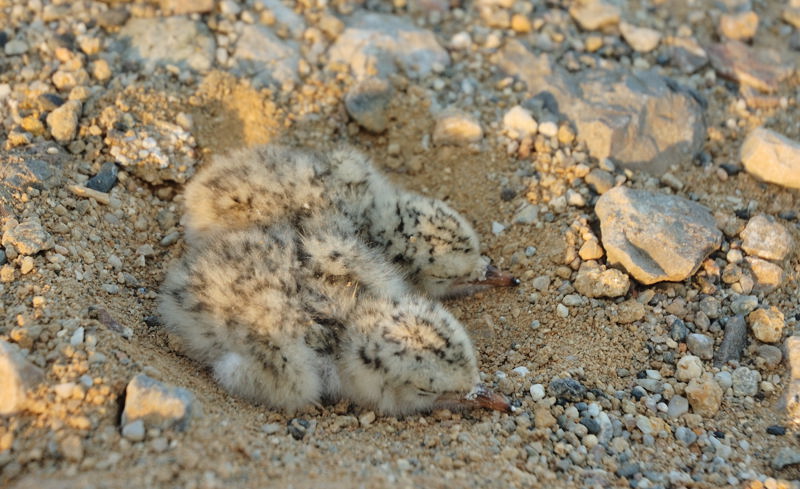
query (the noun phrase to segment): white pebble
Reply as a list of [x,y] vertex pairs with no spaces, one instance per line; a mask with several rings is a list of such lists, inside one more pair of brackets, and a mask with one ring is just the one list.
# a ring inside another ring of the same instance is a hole
[[531,372],[530,371],[527,367],[523,366],[518,366],[520,367],[516,367],[511,371],[518,375],[523,377],[529,374]]
[[85,331],[83,327],[78,327],[75,331],[71,337],[70,342],[71,346],[78,346],[84,342],[84,337]]
[[498,235],[502,233],[506,228],[507,227],[498,222],[494,221],[493,223],[492,221],[492,230],[493,234]]
[[543,135],[547,137],[555,137],[558,132],[558,127],[556,123],[552,121],[546,121],[539,124],[538,128],[538,132]]
[[542,400],[545,396],[545,387],[541,384],[533,384],[530,388],[530,393],[534,401],[538,401]]
[[563,318],[567,318],[569,315],[569,311],[567,307],[563,304],[559,303],[556,307],[556,312],[559,317]]

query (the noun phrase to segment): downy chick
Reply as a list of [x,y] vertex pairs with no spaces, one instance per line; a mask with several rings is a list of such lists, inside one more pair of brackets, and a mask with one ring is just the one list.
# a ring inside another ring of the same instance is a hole
[[160,312],[168,328],[183,339],[189,356],[212,368],[215,378],[232,394],[290,412],[324,400],[345,399],[385,414],[401,415],[442,406],[459,407],[481,406],[508,411],[508,401],[480,386],[475,351],[462,325],[437,303],[409,292],[395,269],[377,253],[354,238],[348,224],[331,217],[309,218],[314,224],[301,232],[293,225],[280,222],[266,228],[255,227],[208,236],[204,244],[191,249],[169,272],[161,293]]

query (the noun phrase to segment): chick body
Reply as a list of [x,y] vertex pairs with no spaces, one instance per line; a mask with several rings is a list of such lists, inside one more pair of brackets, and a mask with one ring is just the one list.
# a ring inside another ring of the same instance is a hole
[[471,343],[462,325],[437,303],[410,292],[394,268],[352,234],[352,224],[334,215],[314,216],[307,220],[314,225],[300,228],[284,221],[268,227],[253,227],[208,236],[203,245],[189,249],[185,257],[169,272],[161,293],[160,311],[168,328],[183,339],[188,355],[212,368],[215,377],[231,393],[290,412],[323,400],[343,398],[383,413],[399,415],[433,408],[439,400],[455,393],[463,396],[478,384],[477,360]]

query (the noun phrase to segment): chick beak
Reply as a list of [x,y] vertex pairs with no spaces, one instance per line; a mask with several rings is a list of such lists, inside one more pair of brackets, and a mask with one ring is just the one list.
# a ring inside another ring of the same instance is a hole
[[520,280],[512,275],[508,272],[503,271],[492,265],[487,265],[485,273],[485,279],[473,282],[474,285],[482,285],[498,287],[518,286],[520,284]]
[[504,395],[495,392],[481,384],[477,384],[468,394],[454,394],[450,393],[440,397],[438,404],[445,406],[450,405],[466,409],[479,408],[494,410],[509,413],[513,411],[510,403]]

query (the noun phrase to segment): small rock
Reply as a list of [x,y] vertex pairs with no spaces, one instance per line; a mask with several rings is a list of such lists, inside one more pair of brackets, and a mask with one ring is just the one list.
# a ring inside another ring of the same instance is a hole
[[543,292],[547,291],[550,285],[551,281],[550,277],[546,275],[542,275],[537,277],[532,280],[531,285],[537,290]]
[[589,186],[597,193],[601,195],[613,188],[615,184],[615,180],[613,175],[607,171],[596,168],[589,172],[584,179]]
[[783,358],[783,354],[780,348],[772,345],[759,345],[757,349],[757,356],[763,360],[767,368],[775,368],[779,366]]
[[777,91],[780,83],[791,76],[794,70],[792,63],[784,59],[778,51],[764,48],[752,48],[740,41],[730,40],[723,43],[710,45],[707,50],[711,62],[715,70],[722,76],[752,87],[761,91],[771,93]]
[[758,298],[753,295],[741,295],[732,300],[730,306],[733,313],[738,315],[742,315],[750,313],[758,307]]
[[492,223],[492,233],[496,235],[502,234],[502,233],[506,228],[507,227],[502,224],[498,222],[494,221]]
[[683,382],[687,382],[697,378],[701,377],[704,372],[703,367],[703,363],[699,357],[692,355],[686,355],[677,362],[676,377],[679,380]]
[[675,431],[675,436],[676,440],[681,441],[685,446],[689,446],[695,443],[698,437],[692,430],[684,426],[679,426]]
[[634,299],[629,299],[629,300],[622,302],[619,306],[616,312],[616,316],[611,317],[612,321],[621,324],[629,324],[643,319],[646,313],[644,305]]
[[122,425],[124,426],[137,420],[142,420],[148,428],[170,428],[174,427],[181,431],[187,428],[195,407],[195,401],[192,393],[183,388],[166,385],[143,374],[137,374],[129,383],[126,390],[125,406],[122,415]]
[[742,249],[749,254],[769,260],[782,261],[793,248],[793,239],[791,235],[784,226],[779,223],[771,216],[760,214],[751,218],[748,222],[744,230],[739,234],[743,238]]
[[81,438],[77,435],[69,435],[60,441],[60,451],[64,458],[70,462],[76,463],[81,461],[84,456],[84,450]]
[[575,2],[569,10],[570,15],[579,24],[582,29],[589,31],[599,30],[605,27],[613,26],[618,24],[620,19],[620,10],[616,6],[601,0],[591,0],[583,2]]
[[125,424],[122,429],[122,436],[127,439],[133,442],[139,442],[144,440],[146,433],[145,426],[143,420],[139,419],[138,420]]
[[800,336],[793,336],[788,337],[785,341],[784,345],[790,371],[789,371],[791,380],[800,380]]
[[661,33],[657,30],[635,26],[626,22],[621,22],[619,27],[624,39],[635,51],[645,53],[652,51],[657,47],[661,39]]
[[675,65],[684,73],[689,75],[696,72],[708,64],[708,54],[700,45],[697,40],[691,37],[675,37],[670,39],[670,44],[671,48],[670,53],[671,64]]
[[779,342],[782,336],[784,325],[784,316],[780,310],[773,306],[768,309],[757,309],[748,315],[748,321],[755,337],[760,341],[766,343],[775,343]]
[[386,80],[373,77],[369,77],[355,84],[348,92],[345,97],[345,106],[349,115],[360,125],[370,131],[377,133],[383,132],[387,129],[389,121],[387,110],[392,94],[391,86]]
[[688,334],[688,329],[685,322],[677,318],[672,322],[670,332],[670,336],[674,341],[679,342],[685,342]]
[[142,63],[146,72],[150,72],[160,65],[171,65],[203,72],[209,70],[214,63],[216,46],[213,36],[203,22],[192,20],[185,16],[177,16],[148,18],[140,17],[131,18],[120,30],[118,34],[120,45],[117,49],[123,52],[123,57],[128,61]]
[[341,33],[328,51],[328,58],[331,63],[343,63],[348,65],[357,79],[372,76],[386,77],[396,72],[398,66],[408,75],[413,78],[422,78],[430,75],[436,66],[447,67],[451,62],[446,50],[439,45],[433,32],[418,27],[408,18],[371,12],[360,9],[347,18],[345,30]]
[[60,143],[65,144],[69,143],[75,138],[77,131],[79,119],[82,111],[82,102],[78,100],[71,100],[60,106],[49,113],[46,119],[48,127],[54,139]]
[[503,121],[504,129],[512,139],[522,139],[528,136],[535,135],[538,129],[538,125],[529,111],[521,106],[517,105],[509,110],[504,116]]
[[759,19],[758,15],[752,11],[735,13],[724,13],[720,16],[719,27],[719,32],[726,38],[739,41],[746,41],[752,39],[755,35],[758,27]]
[[570,378],[561,379],[557,378],[550,382],[548,389],[550,395],[557,398],[562,398],[566,400],[575,402],[583,400],[586,393],[586,388],[579,382]]
[[739,396],[754,396],[758,393],[761,376],[757,370],[753,370],[746,367],[738,367],[732,374],[732,387],[734,395]]
[[291,86],[299,80],[298,68],[301,57],[299,45],[296,41],[282,39],[269,27],[258,24],[251,24],[243,27],[232,58],[236,72],[251,76],[255,85],[259,87],[266,86]]
[[722,399],[723,391],[710,375],[707,374],[700,378],[693,379],[686,388],[685,392],[694,413],[706,417],[711,417],[715,415],[719,409]]
[[582,260],[597,260],[603,257],[604,252],[598,241],[595,239],[591,239],[584,242],[584,243],[579,250],[578,253]]
[[437,118],[433,136],[434,143],[438,145],[463,145],[480,141],[483,136],[483,131],[479,122],[475,117],[462,111],[455,109],[449,109],[442,112]]
[[723,339],[715,354],[715,360],[718,365],[726,363],[733,360],[737,361],[741,359],[741,356],[747,342],[747,326],[743,315],[740,314],[735,316],[728,318],[726,325]]
[[163,14],[167,16],[176,15],[180,15],[196,13],[207,13],[212,11],[215,3],[214,0],[160,0],[160,6]]
[[688,412],[689,408],[689,404],[688,399],[682,396],[678,395],[673,395],[668,405],[667,412],[667,416],[672,419],[676,419]]
[[769,292],[779,287],[784,282],[784,271],[780,266],[762,259],[748,256],[746,261],[752,273],[752,277],[754,281],[755,290],[765,292]]
[[2,243],[4,247],[13,246],[16,251],[22,255],[33,255],[41,251],[51,249],[54,245],[54,241],[52,237],[44,228],[38,220],[32,219],[28,219],[19,224],[13,225],[7,229],[2,238]]
[[29,362],[16,346],[0,340],[0,416],[6,416],[14,414],[24,408],[28,392],[38,385],[44,378],[44,371]]
[[544,399],[545,395],[545,387],[541,384],[533,384],[530,388],[530,392],[532,399],[536,402],[540,401],[540,400]]
[[515,216],[513,222],[516,224],[531,224],[538,221],[539,215],[539,208],[538,206],[525,203]]
[[557,136],[558,132],[558,127],[555,122],[550,120],[551,121],[545,121],[540,124],[538,128],[539,133],[546,137],[552,138]]
[[605,269],[594,262],[583,262],[574,281],[574,288],[582,295],[593,298],[600,297],[620,297],[626,294],[630,286],[630,281],[628,275],[616,269]]
[[786,434],[786,429],[784,426],[776,425],[772,425],[768,427],[767,426],[766,432],[771,435],[780,436],[782,436]]
[[650,284],[662,281],[681,281],[692,275],[708,255],[720,246],[722,235],[708,209],[700,205],[680,197],[621,187],[617,187],[601,195],[595,207],[595,212],[600,220],[603,245],[610,264],[620,264],[640,282]]
[[687,338],[687,345],[690,352],[702,359],[708,360],[713,358],[713,352],[714,340],[706,335],[698,333],[692,333]]
[[365,427],[369,426],[375,421],[376,417],[375,413],[373,411],[369,411],[359,416],[358,420],[361,427]]
[[28,44],[21,40],[12,40],[8,42],[3,46],[4,52],[7,56],[14,56],[21,55],[27,53],[29,48]]
[[764,181],[791,188],[800,188],[800,143],[790,139],[774,131],[759,127],[753,130],[747,135],[741,148],[741,160],[747,172]]
[[85,186],[91,189],[106,193],[110,191],[117,181],[118,168],[114,162],[105,162],[102,166],[99,172],[94,176],[87,180]]
[[289,421],[287,429],[288,433],[296,440],[300,440],[304,438],[308,432],[310,427],[310,422],[307,420],[299,418],[294,418]]

